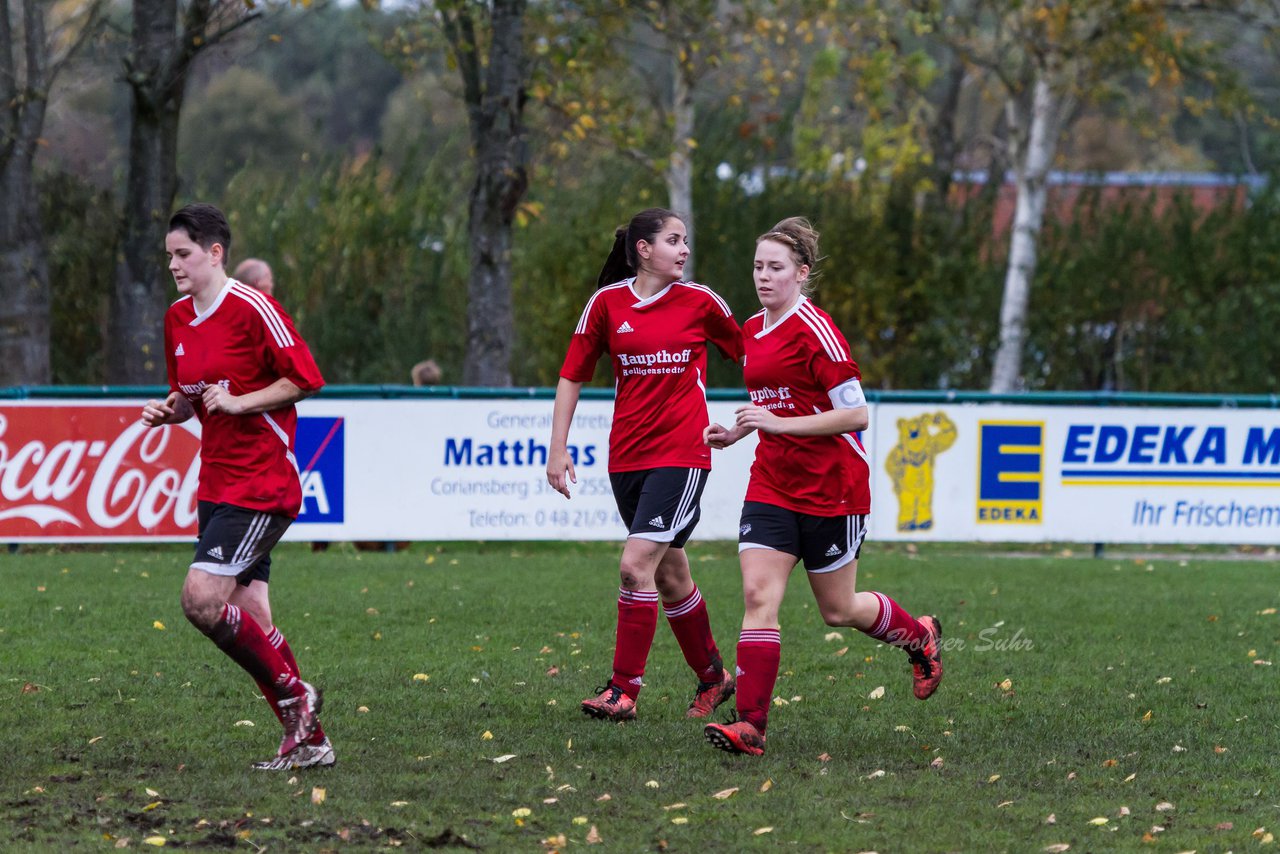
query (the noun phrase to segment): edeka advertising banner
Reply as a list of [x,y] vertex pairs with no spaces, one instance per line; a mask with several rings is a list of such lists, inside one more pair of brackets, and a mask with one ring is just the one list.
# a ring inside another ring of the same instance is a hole
[[1280,541],[1280,410],[1267,410],[880,404],[874,408],[871,442],[874,464],[872,533],[876,538],[906,540],[1273,544]]
[[[873,503],[871,538],[885,540],[1024,541],[1271,544],[1280,541],[1280,410],[874,404],[864,443],[871,457]],[[577,475],[570,501],[551,491],[544,476],[552,406],[551,400],[329,400],[322,397],[300,403],[296,451],[304,497],[301,515],[285,537],[295,540],[416,540],[621,539],[626,535],[611,495],[607,470],[611,400],[581,400],[569,437]],[[142,401],[0,403],[0,542],[42,541],[189,540],[194,537],[199,438],[197,422],[148,431],[139,420]],[[734,540],[756,439],[753,435],[727,451],[715,451],[696,538]],[[736,402],[714,402],[710,407],[713,420],[731,424]]]

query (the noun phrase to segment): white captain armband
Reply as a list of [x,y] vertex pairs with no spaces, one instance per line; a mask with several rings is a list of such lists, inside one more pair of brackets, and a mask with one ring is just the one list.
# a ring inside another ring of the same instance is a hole
[[829,391],[829,397],[835,409],[853,409],[866,406],[867,402],[859,381],[855,379],[851,379]]

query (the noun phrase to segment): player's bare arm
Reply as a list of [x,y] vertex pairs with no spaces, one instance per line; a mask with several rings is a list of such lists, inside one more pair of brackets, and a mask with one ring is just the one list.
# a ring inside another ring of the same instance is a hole
[[869,423],[869,414],[866,406],[847,409],[837,409],[812,415],[782,418],[758,406],[748,405],[736,409],[737,427],[751,427],[774,435],[811,436],[822,436],[858,432],[866,429]]
[[282,377],[270,385],[256,391],[240,395],[234,395],[220,385],[212,385],[205,388],[202,394],[203,402],[207,412],[235,415],[249,415],[276,410],[296,403],[310,396],[315,392],[303,390],[287,378]]
[[567,448],[568,433],[580,394],[582,383],[569,380],[562,377],[558,382],[553,411],[552,433],[548,455],[547,472],[548,483],[568,500],[571,496],[568,484],[577,482],[572,458]]
[[142,419],[150,428],[165,424],[180,423],[186,421],[194,415],[194,409],[186,397],[178,392],[171,392],[163,401],[152,399],[145,404],[142,413]]

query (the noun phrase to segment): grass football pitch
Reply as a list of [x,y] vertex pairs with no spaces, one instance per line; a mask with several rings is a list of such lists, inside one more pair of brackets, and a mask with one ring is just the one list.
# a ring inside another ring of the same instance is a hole
[[[0,559],[0,851],[158,847],[257,851],[339,851],[356,847],[506,851],[1210,851],[1267,849],[1280,828],[1280,604],[1276,559],[1234,560],[1220,549],[1160,560],[1117,551],[1100,559],[1046,548],[1030,556],[999,548],[868,545],[861,561],[859,589],[885,591],[913,613],[937,613],[943,622],[945,679],[932,700],[914,700],[905,656],[856,632],[824,626],[798,569],[782,611],[782,664],[763,758],[714,751],[684,713],[695,683],[661,617],[636,722],[613,724],[585,718],[577,704],[608,678],[615,622],[618,544],[470,544],[416,544],[400,554],[357,552],[348,544],[314,555],[301,543],[278,548],[272,587],[275,615],[308,678],[327,692],[323,720],[339,755],[333,769],[282,773],[251,771],[279,743],[278,725],[249,678],[184,621],[177,598],[190,550],[177,546],[77,550],[30,546]],[[695,543],[689,548],[721,650],[732,662],[742,607],[735,547],[725,543]]]

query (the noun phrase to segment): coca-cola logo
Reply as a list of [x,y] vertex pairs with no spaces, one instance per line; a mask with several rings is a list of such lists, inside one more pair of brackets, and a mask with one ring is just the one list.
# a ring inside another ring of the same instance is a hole
[[0,537],[20,538],[24,536],[92,538],[189,535],[194,532],[197,514],[196,494],[199,471],[199,437],[184,426],[147,427],[140,419],[140,406],[0,406]]

